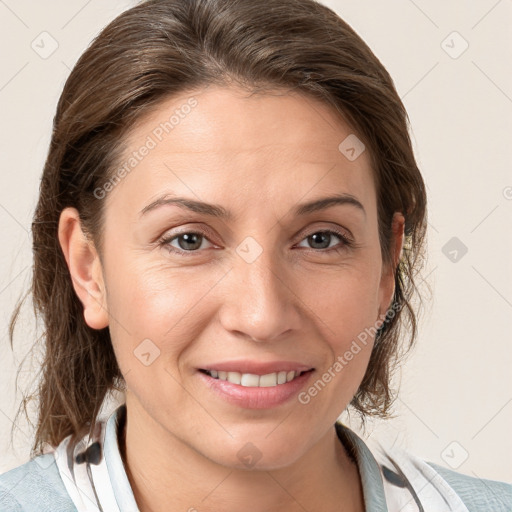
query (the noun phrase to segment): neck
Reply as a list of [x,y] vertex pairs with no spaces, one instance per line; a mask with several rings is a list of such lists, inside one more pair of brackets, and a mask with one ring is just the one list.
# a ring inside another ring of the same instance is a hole
[[241,470],[220,465],[203,456],[159,425],[159,433],[155,435],[156,422],[149,424],[139,416],[131,415],[132,408],[127,408],[127,416],[121,431],[119,441],[121,456],[140,512],[198,511],[213,510],[220,512],[246,509],[249,502],[252,512],[272,512],[318,510],[319,496],[322,501],[322,511],[364,512],[364,503],[361,483],[357,467],[338,437],[334,425],[318,443],[302,457],[288,467],[269,471],[261,470]]

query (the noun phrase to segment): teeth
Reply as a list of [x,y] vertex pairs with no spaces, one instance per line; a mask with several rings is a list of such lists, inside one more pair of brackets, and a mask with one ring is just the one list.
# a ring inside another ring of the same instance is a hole
[[259,376],[254,374],[235,372],[228,372],[222,371],[210,370],[206,372],[212,377],[247,387],[271,387],[289,382],[303,373],[302,372],[288,371],[290,372],[282,371]]
[[283,371],[282,371],[277,374],[277,384],[282,384],[286,383],[287,379],[286,380],[287,374],[287,372]]
[[259,382],[260,378],[258,375],[250,374],[240,374],[240,377],[239,382],[242,386],[249,387],[259,387]]
[[228,372],[227,376],[227,380],[232,383],[240,385],[241,383],[241,374],[237,372]]
[[276,386],[277,384],[277,374],[275,373],[270,373],[272,374],[268,374],[260,376],[259,382],[259,386],[262,387],[269,387]]

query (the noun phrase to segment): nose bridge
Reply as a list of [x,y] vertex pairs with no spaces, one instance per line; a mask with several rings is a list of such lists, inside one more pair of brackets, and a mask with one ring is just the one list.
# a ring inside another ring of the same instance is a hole
[[222,319],[225,329],[242,332],[255,340],[267,341],[279,336],[289,330],[298,328],[299,317],[293,298],[293,284],[285,282],[287,273],[283,271],[284,262],[278,260],[273,247],[265,247],[257,241],[255,237],[249,236],[239,244],[236,250],[229,286],[232,292],[223,309]]
[[244,241],[237,249],[237,253],[238,257],[235,266],[236,275],[246,286],[248,291],[254,295],[256,302],[263,300],[278,301],[285,300],[280,289],[283,285],[279,275],[278,267],[283,264],[276,261],[275,251],[271,248],[264,249],[253,239]]

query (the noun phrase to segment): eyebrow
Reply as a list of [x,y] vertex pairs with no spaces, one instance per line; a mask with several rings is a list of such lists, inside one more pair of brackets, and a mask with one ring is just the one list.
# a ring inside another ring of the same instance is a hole
[[[157,208],[166,205],[173,205],[198,213],[229,220],[234,219],[234,214],[220,205],[202,202],[190,199],[166,195],[157,199],[142,209],[139,215],[140,217]],[[366,212],[361,202],[356,198],[349,194],[337,194],[334,195],[310,201],[310,202],[300,204],[292,210],[293,214],[297,216],[302,216],[338,205],[350,205],[355,207],[359,210],[366,216]]]

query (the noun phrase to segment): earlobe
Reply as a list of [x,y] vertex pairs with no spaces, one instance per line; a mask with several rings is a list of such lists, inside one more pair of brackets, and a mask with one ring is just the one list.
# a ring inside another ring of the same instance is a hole
[[65,208],[60,214],[58,233],[59,242],[69,269],[74,289],[84,308],[84,318],[88,326],[94,329],[101,329],[106,327],[109,323],[106,299],[105,287],[100,259],[92,241],[88,240],[83,231],[78,211],[74,208]]

